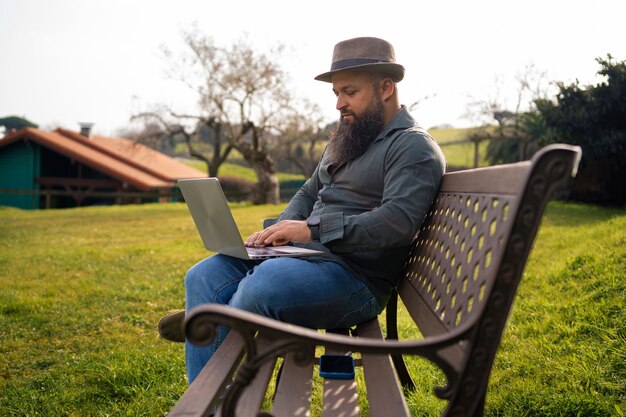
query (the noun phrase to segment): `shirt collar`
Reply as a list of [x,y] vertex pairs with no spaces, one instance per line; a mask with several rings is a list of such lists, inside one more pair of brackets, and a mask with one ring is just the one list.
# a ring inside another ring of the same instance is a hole
[[391,135],[395,130],[402,129],[407,129],[416,126],[416,122],[411,115],[407,109],[403,104],[400,109],[396,115],[386,124],[381,132],[377,137],[375,141],[381,140]]

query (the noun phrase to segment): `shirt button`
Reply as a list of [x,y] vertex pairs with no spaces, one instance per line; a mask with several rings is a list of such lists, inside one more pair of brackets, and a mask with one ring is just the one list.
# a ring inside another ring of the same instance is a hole
[[330,185],[331,188],[334,188],[335,186],[334,182],[333,184],[332,182]]

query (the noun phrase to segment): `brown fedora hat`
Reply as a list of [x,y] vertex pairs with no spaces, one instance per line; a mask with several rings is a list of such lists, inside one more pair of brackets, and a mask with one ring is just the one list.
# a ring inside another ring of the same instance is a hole
[[396,62],[394,48],[389,42],[378,38],[370,37],[358,37],[337,43],[334,48],[330,71],[318,75],[315,80],[330,82],[333,74],[340,71],[366,71],[383,73],[389,76],[396,82],[402,81],[404,74],[404,67]]

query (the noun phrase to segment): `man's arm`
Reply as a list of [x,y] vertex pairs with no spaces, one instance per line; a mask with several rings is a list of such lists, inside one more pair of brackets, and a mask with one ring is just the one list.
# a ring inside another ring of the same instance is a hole
[[317,176],[319,168],[319,163],[312,175],[296,193],[278,218],[276,223],[260,231],[253,233],[245,242],[246,246],[257,246],[284,245],[290,242],[307,242],[311,240],[311,232],[306,223],[306,219],[310,214],[317,197],[318,192],[320,188],[320,184]]
[[319,163],[310,178],[305,183],[296,193],[291,199],[286,207],[276,221],[289,220],[305,220],[310,215],[317,198],[322,185],[318,177],[320,167]]

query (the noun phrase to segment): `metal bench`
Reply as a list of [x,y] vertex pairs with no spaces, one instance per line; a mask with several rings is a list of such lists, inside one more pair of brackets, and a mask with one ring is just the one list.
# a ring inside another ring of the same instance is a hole
[[[566,188],[575,174],[581,154],[580,148],[564,145],[551,145],[538,152],[531,161],[449,173],[445,175],[438,194],[414,242],[399,285],[386,309],[387,336],[383,335],[377,318],[340,333],[321,332],[284,323],[219,305],[203,305],[191,312],[185,323],[186,336],[191,342],[201,344],[211,342],[216,324],[226,324],[233,330],[169,415],[174,416],[206,416],[224,400],[217,413],[226,416],[309,416],[311,403],[312,381],[317,364],[316,351],[360,353],[357,364],[362,367],[370,416],[410,416],[402,387],[412,387],[413,383],[404,361],[407,356],[418,355],[436,364],[445,373],[446,385],[435,389],[435,395],[448,401],[443,416],[483,416],[490,372],[525,264],[547,203],[556,191]],[[355,380],[324,379],[322,416],[359,416],[360,412]],[[397,325],[398,296],[417,327],[411,339],[399,340]],[[260,411],[265,400],[271,410]],[[277,375],[275,388],[268,382]]]

